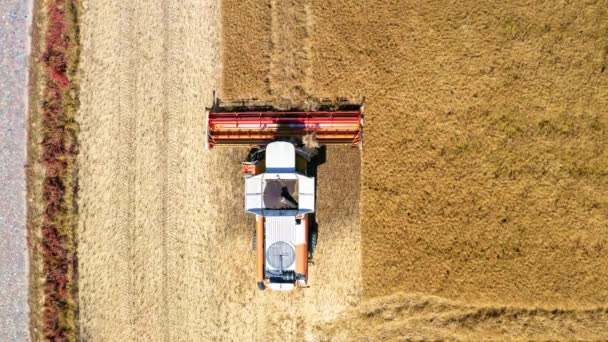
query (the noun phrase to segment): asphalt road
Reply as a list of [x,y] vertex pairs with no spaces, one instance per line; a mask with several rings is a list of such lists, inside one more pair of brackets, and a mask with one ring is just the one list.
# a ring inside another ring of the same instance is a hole
[[26,129],[28,56],[30,43],[31,1],[15,0],[0,0],[0,194],[0,341],[29,341],[28,326],[28,254],[26,240],[25,213],[25,199],[26,193],[24,167],[26,160]]

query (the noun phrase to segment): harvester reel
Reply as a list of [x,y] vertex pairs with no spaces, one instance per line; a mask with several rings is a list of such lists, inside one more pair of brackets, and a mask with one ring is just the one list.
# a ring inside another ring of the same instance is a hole
[[209,148],[219,145],[264,145],[274,141],[296,141],[309,134],[314,134],[319,144],[345,144],[360,145],[362,132],[362,104],[351,103],[346,98],[340,98],[336,100],[307,98],[299,102],[295,102],[285,99],[278,100],[273,103],[250,99],[226,101],[215,98],[212,106],[207,114],[206,141]]

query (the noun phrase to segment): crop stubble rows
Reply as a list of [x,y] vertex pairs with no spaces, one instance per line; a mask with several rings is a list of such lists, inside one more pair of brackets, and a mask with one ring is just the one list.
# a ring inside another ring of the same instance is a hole
[[[337,148],[319,172],[319,215],[321,240],[311,276],[314,287],[303,293],[259,293],[254,284],[254,254],[250,251],[253,219],[243,213],[242,182],[238,165],[247,150],[242,148],[204,150],[202,109],[210,104],[212,91],[219,88],[219,8],[216,2],[190,2],[178,5],[165,0],[151,6],[140,1],[118,2],[102,3],[84,2],[81,107],[80,114],[82,150],[79,161],[81,186],[79,228],[81,332],[84,337],[106,340],[198,340],[202,338],[300,337],[307,333],[308,323],[331,318],[347,305],[356,302],[358,275],[358,150]],[[339,196],[332,196],[338,186],[336,179],[345,187]],[[238,92],[225,91],[228,96],[247,96]],[[264,78],[274,69],[267,63]],[[273,85],[279,89],[284,81],[274,81]],[[279,39],[275,44],[294,44]],[[236,58],[229,51],[224,59]],[[265,14],[269,21],[271,14],[267,7]],[[345,269],[336,276],[335,268]],[[224,77],[224,86],[231,80]]]
[[180,9],[164,1],[151,7],[141,2],[117,2],[101,4],[86,3],[83,36],[83,89],[81,113],[83,152],[81,159],[82,214],[80,219],[82,279],[81,290],[83,335],[111,339],[134,339],[171,340],[173,316],[169,314],[172,288],[170,277],[175,274],[170,243],[175,240],[174,227],[175,204],[173,175],[180,170],[175,169],[182,126],[178,128],[173,113],[182,108],[170,108],[178,102],[169,97],[178,95],[180,80],[169,75],[176,37],[170,25]]

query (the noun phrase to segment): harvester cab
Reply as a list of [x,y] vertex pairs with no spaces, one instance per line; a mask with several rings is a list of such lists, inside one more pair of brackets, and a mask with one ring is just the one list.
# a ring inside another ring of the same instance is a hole
[[226,102],[214,98],[214,106],[207,111],[207,147],[244,145],[252,147],[241,167],[245,180],[245,211],[255,215],[255,230],[253,236],[253,247],[256,253],[256,280],[259,289],[286,290],[308,286],[308,262],[316,244],[316,223],[314,218],[316,189],[316,168],[322,161],[323,144],[349,144],[361,146],[362,128],[362,105],[353,105],[342,100],[334,102],[324,101],[316,102],[313,108],[303,111],[302,107],[278,109],[271,105],[253,100]]

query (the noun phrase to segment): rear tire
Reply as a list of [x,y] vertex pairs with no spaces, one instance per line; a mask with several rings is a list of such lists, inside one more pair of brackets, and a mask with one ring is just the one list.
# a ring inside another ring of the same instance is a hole
[[318,231],[315,229],[314,229],[310,232],[309,236],[308,247],[308,251],[311,255],[312,254],[315,252],[317,244],[318,235]]

